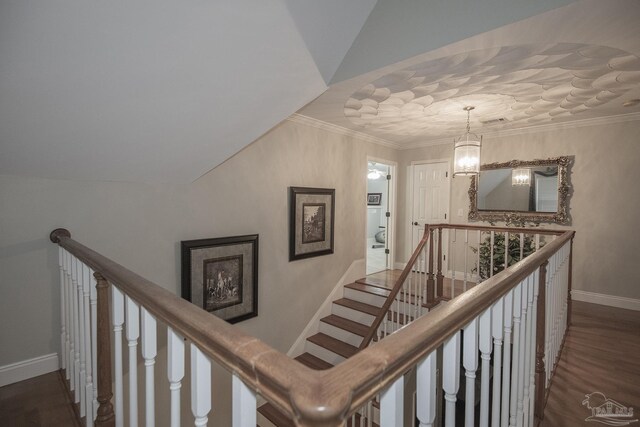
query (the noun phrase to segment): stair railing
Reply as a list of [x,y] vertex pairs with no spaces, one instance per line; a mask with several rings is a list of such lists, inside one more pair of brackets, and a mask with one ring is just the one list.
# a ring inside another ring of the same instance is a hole
[[410,321],[422,315],[427,304],[435,302],[435,294],[433,272],[433,238],[430,239],[432,232],[429,225],[425,225],[424,234],[402,272],[395,282],[378,315],[370,326],[367,334],[362,341],[359,348],[364,349],[375,339],[376,341],[391,333]]
[[[51,240],[59,245],[60,261],[63,369],[76,394],[74,400],[84,407],[86,424],[104,426],[137,426],[137,372],[129,369],[129,405],[123,405],[122,334],[124,330],[133,367],[140,337],[145,368],[145,423],[152,427],[156,413],[166,417],[165,408],[154,408],[154,365],[157,352],[157,322],[165,324],[168,338],[167,346],[171,404],[168,409],[171,427],[180,425],[180,393],[185,370],[185,339],[190,350],[191,409],[197,426],[206,424],[211,407],[211,361],[216,362],[232,374],[233,427],[256,427],[256,394],[260,395],[300,426],[339,427],[375,396],[380,394],[380,426],[387,427],[403,426],[404,374],[415,368],[417,387],[417,417],[422,425],[432,425],[438,411],[436,370],[439,354],[443,355],[441,376],[446,405],[444,416],[446,425],[454,425],[461,367],[465,369],[468,393],[473,393],[479,350],[482,356],[480,425],[500,425],[500,419],[512,425],[531,425],[542,419],[546,396],[561,349],[569,319],[573,231],[567,231],[522,261],[509,267],[375,344],[328,370],[314,371],[291,359],[259,340],[132,272],[72,239],[68,231],[59,229],[51,233]],[[474,425],[475,412],[466,406],[467,425]],[[493,403],[489,409],[489,379],[493,381]],[[111,376],[111,336],[114,344],[114,372]],[[492,364],[494,376],[487,374]]]

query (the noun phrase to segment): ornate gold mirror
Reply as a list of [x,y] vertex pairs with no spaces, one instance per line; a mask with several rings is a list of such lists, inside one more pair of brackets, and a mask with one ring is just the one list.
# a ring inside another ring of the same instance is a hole
[[479,176],[472,176],[469,192],[470,202],[469,221],[486,221],[492,223],[503,221],[510,225],[523,226],[528,223],[538,224],[542,222],[565,224],[569,222],[568,203],[570,186],[568,176],[570,157],[564,156],[543,160],[524,161],[514,160],[507,162],[481,165]]

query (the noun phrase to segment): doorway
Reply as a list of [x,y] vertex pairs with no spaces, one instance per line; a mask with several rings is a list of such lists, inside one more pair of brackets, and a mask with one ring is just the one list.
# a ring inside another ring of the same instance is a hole
[[392,256],[391,252],[393,232],[391,220],[393,201],[393,184],[394,166],[391,162],[368,160],[367,165],[367,208],[366,231],[366,275],[372,274],[392,268]]
[[[449,209],[450,187],[449,160],[439,160],[430,162],[413,162],[409,169],[408,176],[411,200],[409,205],[410,223],[408,241],[411,245],[408,249],[408,255],[410,256],[424,235],[425,224],[449,223]],[[442,237],[443,271],[447,271],[446,266],[446,258],[448,238],[445,230]]]

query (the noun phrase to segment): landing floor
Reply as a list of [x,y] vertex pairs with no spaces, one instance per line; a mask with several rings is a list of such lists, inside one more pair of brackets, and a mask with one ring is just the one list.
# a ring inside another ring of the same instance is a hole
[[5,386],[0,388],[0,425],[16,427],[58,427],[63,426],[80,427],[67,394],[60,372],[57,371]]
[[[634,414],[633,419],[640,419],[640,312],[574,301],[572,312],[572,322],[568,332],[562,353],[550,391],[542,427],[562,427],[607,425],[585,420],[592,412],[582,403],[588,394],[598,392],[624,406],[633,408]],[[601,396],[595,394],[591,399],[591,403],[599,405]],[[640,424],[638,420],[631,425]]]
[[[454,297],[475,286],[475,283],[470,280],[464,281],[463,277],[457,277],[454,284],[453,280],[445,277],[443,280],[443,293],[446,298],[452,298],[452,292]],[[366,275],[367,283],[374,283],[379,286],[383,286],[387,288],[391,289],[399,276],[400,276],[403,270],[385,270],[377,273]],[[412,275],[416,278],[422,274],[413,272]]]

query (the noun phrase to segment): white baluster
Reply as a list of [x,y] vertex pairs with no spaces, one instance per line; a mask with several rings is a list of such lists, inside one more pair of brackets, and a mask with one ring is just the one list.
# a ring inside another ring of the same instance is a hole
[[477,257],[476,263],[477,267],[477,283],[479,284],[482,280],[480,274],[481,270],[480,259],[480,250],[482,241],[481,236],[482,238],[482,232],[481,230],[477,230],[478,245],[478,249],[476,253]]
[[400,376],[394,383],[381,393],[380,408],[380,427],[395,427],[403,425],[403,405],[404,377]]
[[81,417],[85,416],[86,406],[86,377],[85,328],[84,291],[84,268],[86,267],[79,259],[76,264],[77,272],[76,274],[77,278],[78,315],[79,333],[79,348],[78,348],[80,364],[78,392],[79,396],[79,405]]
[[417,386],[417,406],[416,410],[417,416],[420,422],[420,427],[433,427],[435,419],[436,413],[437,379],[436,375],[437,355],[437,351],[433,350],[425,359],[418,363],[416,376]]
[[523,415],[523,426],[529,426],[529,410],[530,390],[531,368],[533,360],[531,336],[535,334],[533,332],[535,327],[532,323],[534,310],[533,301],[535,277],[535,274],[531,274],[528,279],[529,282],[527,288],[527,316],[525,328],[525,346],[524,375]]
[[532,330],[530,338],[530,386],[529,419],[529,425],[534,426],[534,415],[535,395],[536,397],[535,388],[536,343],[537,329],[537,307],[539,291],[539,269],[535,269],[533,275],[533,296],[532,313]]
[[81,344],[80,304],[78,278],[79,261],[74,255],[72,258],[72,286],[71,291],[73,295],[73,306],[74,328],[74,403],[80,403],[80,393],[82,388],[80,375],[81,373],[80,352]]
[[502,383],[502,391],[501,412],[500,417],[501,427],[507,427],[509,423],[509,408],[510,386],[511,358],[511,340],[513,320],[513,307],[514,291],[510,290],[504,297],[504,335],[503,358]]
[[65,350],[66,340],[66,319],[65,296],[65,276],[63,262],[64,253],[64,249],[59,246],[58,251],[58,259],[60,282],[60,301],[61,305],[60,309],[61,317],[61,337],[60,335],[61,342],[60,351],[61,355],[60,362],[60,369],[66,369],[66,354]]
[[66,359],[65,368],[65,378],[71,382],[72,372],[72,351],[71,347],[73,331],[73,325],[71,321],[71,317],[72,307],[70,290],[70,281],[71,283],[69,266],[70,260],[70,254],[65,249],[63,259],[64,279],[65,316],[67,328],[67,331],[65,339],[65,361]]
[[520,259],[521,261],[524,257],[524,241],[525,237],[523,233],[520,233],[520,254]]
[[500,427],[500,407],[501,385],[502,344],[504,324],[503,310],[504,296],[493,305],[491,310],[492,318],[492,333],[494,349],[493,352],[494,357],[493,374],[493,391],[491,417],[491,423],[492,427]]
[[522,309],[522,287],[520,283],[514,288],[513,307],[513,356],[512,361],[513,365],[511,379],[509,414],[509,426],[514,427],[516,424],[516,417],[518,390],[519,366],[518,364],[520,355],[520,328]]
[[474,318],[464,329],[463,337],[464,341],[463,348],[463,365],[465,369],[465,375],[466,379],[465,388],[465,427],[474,427],[475,405],[475,385],[476,373],[478,366],[478,319]]
[[145,418],[147,427],[155,427],[155,401],[154,370],[155,360],[157,353],[157,333],[156,320],[143,306],[141,309],[141,346],[142,356],[145,362]]
[[531,322],[528,320],[528,305],[529,283],[530,276],[521,283],[522,290],[521,303],[520,343],[519,345],[518,374],[518,379],[516,417],[516,426],[522,426],[523,422],[523,409],[525,370],[525,364],[527,351],[526,344],[527,340],[526,329],[527,322]]
[[122,344],[122,326],[124,322],[124,300],[122,292],[116,286],[112,284],[112,322],[114,334],[114,354],[115,358],[114,363],[115,385],[114,396],[114,403],[115,421],[116,427],[123,427],[124,423],[123,388]]
[[479,316],[479,347],[481,354],[481,390],[480,413],[480,421],[479,425],[482,427],[489,427],[489,421],[490,377],[490,366],[492,346],[491,315],[491,309],[487,309]]
[[83,264],[83,296],[84,318],[83,322],[84,326],[84,343],[85,365],[85,386],[84,395],[85,401],[83,405],[87,427],[93,426],[93,374],[92,365],[91,336],[90,303],[90,289],[92,282],[92,278],[90,269],[87,265]]
[[[455,408],[457,399],[456,396],[459,388],[460,360],[460,333],[458,330],[454,335],[447,340],[444,345],[443,358],[443,388],[445,395],[445,427],[455,427]],[[396,424],[397,427],[403,424]]]
[[138,304],[127,295],[125,299],[126,307],[126,335],[129,351],[129,427],[137,427],[138,417],[138,390],[137,386],[138,382],[137,367],[137,345],[140,332],[140,312]]
[[[195,420],[194,425],[197,427],[206,426],[208,421],[208,414],[211,409],[211,362],[200,350],[196,345],[190,344],[191,376],[191,407]],[[255,412],[255,407],[252,411]]]
[[170,427],[180,427],[180,396],[181,382],[184,376],[184,343],[183,338],[168,327],[167,329],[168,337],[167,349],[168,353],[168,379],[170,383],[171,405],[170,418],[171,420]]
[[234,374],[233,377],[232,389],[233,397],[233,423],[232,427],[252,427],[256,426],[256,397],[254,392],[248,387],[244,383],[239,377]]
[[95,380],[93,383],[92,397],[93,419],[95,419],[97,415],[97,411],[99,404],[97,400],[97,288],[96,290],[97,282],[94,276],[94,271],[90,269],[90,302],[91,324],[91,336],[92,372],[96,375]]

